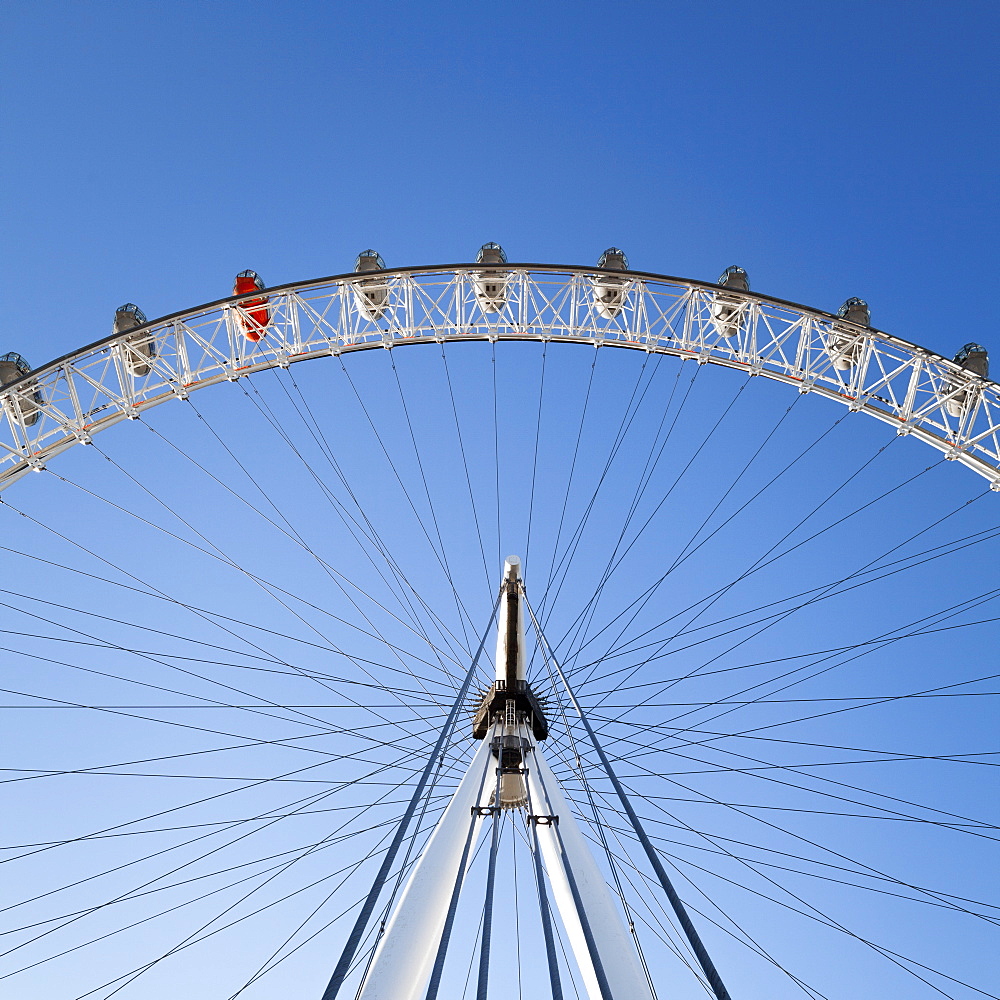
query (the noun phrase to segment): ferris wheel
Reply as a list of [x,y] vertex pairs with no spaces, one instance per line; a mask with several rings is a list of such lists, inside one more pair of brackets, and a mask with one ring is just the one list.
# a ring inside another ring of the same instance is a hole
[[990,744],[1000,524],[1000,391],[976,342],[949,359],[872,327],[867,303],[852,297],[834,314],[756,293],[735,265],[713,283],[631,271],[624,251],[610,247],[594,267],[517,264],[489,242],[473,264],[394,268],[366,249],[350,274],[274,287],[243,270],[229,298],[150,322],[132,302],[116,311],[112,335],[35,371],[16,353],[0,357],[0,500],[5,519],[8,756],[1,980],[12,996],[249,998],[678,997],[994,996],[988,958],[996,946],[996,790]]

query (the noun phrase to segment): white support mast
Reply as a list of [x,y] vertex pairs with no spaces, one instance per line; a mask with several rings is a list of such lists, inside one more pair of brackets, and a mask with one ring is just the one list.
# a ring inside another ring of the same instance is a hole
[[478,807],[488,806],[495,794],[493,759],[489,741],[483,741],[450,802],[437,824],[412,872],[388,922],[357,1000],[418,1000],[424,993],[444,926],[453,890],[464,873],[460,869],[468,838],[475,844],[482,820]]
[[494,815],[498,809],[525,809],[546,870],[556,908],[590,1000],[654,1000],[614,898],[591,853],[567,801],[538,744],[549,735],[544,713],[526,678],[525,609],[519,558],[511,556],[505,562],[499,608],[495,682],[484,696],[474,718],[473,735],[483,741],[409,877],[382,935],[357,1000],[419,1000],[426,992],[452,908],[480,834],[483,816]]
[[598,867],[556,778],[548,765],[540,748],[536,746],[528,757],[527,778],[531,810],[529,820],[534,826],[537,841],[544,860],[552,893],[590,1000],[652,1000],[652,993],[639,961],[635,945],[626,929],[608,885]]

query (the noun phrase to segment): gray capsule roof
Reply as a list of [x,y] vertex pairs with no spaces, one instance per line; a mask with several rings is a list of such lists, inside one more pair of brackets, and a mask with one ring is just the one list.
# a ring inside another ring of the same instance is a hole
[[838,310],[837,316],[850,322],[856,323],[862,326],[870,327],[870,312],[869,307],[866,301],[857,297],[851,297],[844,302]]
[[366,249],[359,254],[355,263],[355,272],[367,272],[381,270],[385,269],[385,264],[379,253],[372,249]]
[[741,291],[749,291],[750,287],[746,270],[736,265],[731,265],[727,267],[719,278],[717,284],[726,287]]
[[507,262],[507,258],[502,246],[494,242],[489,242],[482,245],[477,255],[476,263],[498,264]]
[[973,342],[965,344],[953,360],[963,368],[983,378],[988,378],[989,368],[988,353],[985,347]]
[[615,270],[624,271],[628,270],[628,260],[624,251],[615,247],[611,247],[603,252],[597,263],[598,267],[610,270]]

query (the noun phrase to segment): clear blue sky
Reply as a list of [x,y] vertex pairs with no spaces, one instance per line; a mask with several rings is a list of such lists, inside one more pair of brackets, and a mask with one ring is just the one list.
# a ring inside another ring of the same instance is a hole
[[[227,296],[237,270],[254,267],[270,285],[349,271],[359,250],[374,246],[390,266],[468,261],[487,239],[502,243],[511,261],[591,264],[608,245],[624,247],[634,269],[711,280],[732,262],[747,268],[753,290],[833,311],[849,295],[868,299],[874,326],[949,356],[970,339],[996,350],[998,6],[981,2],[350,4],[182,3],[8,4],[0,34],[0,220],[2,235],[0,352],[17,350],[36,366],[110,334],[115,306],[133,300],[152,318]],[[277,659],[347,677],[326,641],[384,665],[387,651],[325,615],[331,607],[358,626],[368,613],[442,700],[448,689],[424,649],[372,604],[352,609],[323,572],[259,521],[268,508],[206,427],[216,430],[310,542],[381,601],[380,583],[253,400],[236,386],[198,394],[199,418],[178,404],[157,410],[154,437],[130,423],[61,458],[54,476],[28,477],[3,497],[37,524],[4,509],[11,596],[3,596],[5,687],[12,767],[61,773],[8,785],[6,845],[66,840],[170,806],[179,812],[135,828],[226,822],[282,808],[314,785],[256,785],[219,804],[190,805],[237,777],[282,775],[313,762],[307,752],[258,747],[142,765],[189,778],[73,778],[62,771],[215,748],[225,732],[265,741],[300,733],[301,717],[149,709],[135,717],[26,707],[57,697],[88,705],[193,704],[201,697],[311,704],[358,692],[255,672],[248,635]],[[941,828],[936,821],[997,823],[992,699],[976,694],[787,724],[811,706],[759,706],[747,723],[801,744],[732,738],[718,748],[627,759],[669,723],[657,707],[606,733],[654,823],[666,807],[760,866],[754,875],[687,828],[657,826],[735,999],[942,995],[867,948],[753,893],[770,892],[980,989],[931,976],[944,995],[972,1000],[997,981],[995,924],[955,912],[996,899],[996,827]],[[319,841],[340,821],[333,811],[283,822],[203,862],[183,831],[87,840],[12,862],[0,908],[46,890],[54,894],[11,911],[18,944],[0,974],[33,964],[0,986],[17,1000],[76,997],[183,940],[224,907],[210,899],[149,920],[189,891],[179,885],[73,919],[174,866],[213,887],[223,869]],[[379,430],[418,495],[426,470],[460,578],[488,612],[481,554],[473,539],[440,358],[402,357],[399,371],[427,466],[417,469],[386,351],[292,369],[363,503],[405,567],[420,566],[427,553],[346,379],[378,410]],[[722,508],[717,536],[631,634],[732,577],[885,444],[887,451],[816,519],[826,525],[938,461],[936,454],[858,417],[831,430],[828,446],[737,522]],[[730,668],[865,641],[996,587],[996,539],[801,614],[730,655],[723,637],[671,655],[662,677],[717,656]],[[841,576],[983,492],[983,480],[949,463],[780,564],[707,615],[710,622]],[[638,377],[653,387],[579,556],[581,583],[568,586],[552,628],[568,628],[613,535],[612,515],[628,503],[672,389],[680,394],[693,373],[668,358],[656,369],[600,352],[593,415],[569,511],[579,513]],[[161,964],[115,996],[227,998],[324,899],[334,849],[308,858],[249,902],[294,894],[259,917]],[[642,545],[591,630],[695,530],[732,470],[778,422],[795,394],[757,379]],[[994,623],[937,634],[852,663],[788,694],[815,699],[904,693],[992,673],[998,632]],[[533,543],[545,564],[568,474],[567,429],[576,430],[593,357],[547,357],[544,436],[530,407],[513,420],[503,466],[523,488],[528,447],[543,455]],[[647,512],[743,380],[708,368],[691,391],[675,440],[642,501]],[[485,345],[451,361],[477,489],[491,490],[492,426],[481,409],[493,364]],[[253,1000],[319,996],[345,932],[343,920],[245,992]],[[805,397],[740,489],[748,495],[844,413],[830,403]],[[40,558],[166,592],[281,634],[227,633],[177,608],[36,561]],[[284,609],[236,575],[127,512],[204,546],[206,536],[251,569],[324,607]],[[994,493],[908,547],[910,553],[1000,524]],[[537,401],[542,355],[522,344],[497,366],[502,384]],[[817,992],[806,993],[711,923],[725,912]],[[660,689],[660,702],[705,703],[743,689],[725,673],[701,686]],[[735,772],[757,764],[814,765],[842,787],[794,772],[795,789]],[[701,995],[649,933],[651,964],[677,999]],[[390,748],[344,737],[376,710],[322,710],[352,751],[389,754]],[[262,377],[258,391],[286,427],[299,418],[287,383]],[[386,729],[417,760],[427,730],[389,706]],[[526,545],[523,495],[486,552]],[[427,595],[456,633],[461,625],[443,578],[427,582]],[[249,500],[243,507],[167,443],[177,442]],[[838,885],[846,864],[855,883],[938,899],[920,904]],[[914,756],[915,762],[832,765],[871,752]],[[712,800],[773,811],[780,831]],[[846,814],[889,806],[907,818],[861,821]],[[76,628],[117,648],[68,648]],[[216,656],[238,667],[198,666],[212,681],[175,670]],[[996,597],[948,623],[996,617]],[[116,647],[170,652],[170,669]],[[122,863],[132,866],[68,890],[60,886]],[[342,855],[359,861],[372,842],[359,833]],[[316,790],[357,772],[340,763]],[[385,666],[372,668],[380,684],[404,683]],[[336,917],[338,897],[302,935]],[[654,782],[644,766],[698,789]],[[319,465],[324,457],[306,435],[301,451]],[[974,756],[976,765],[933,760],[946,753]],[[585,690],[595,704],[609,686],[596,679]],[[106,931],[117,935],[53,959]]]
[[414,5],[120,4],[17,4],[5,17],[3,130],[5,341],[37,364],[105,333],[112,308],[131,298],[153,316],[219,297],[238,268],[251,265],[273,283],[350,269],[356,250],[373,244],[393,264],[466,260],[485,239],[498,239],[518,261],[588,262],[612,243],[623,246],[640,269],[711,278],[734,260],[748,268],[755,289],[833,309],[851,293],[868,298],[876,324],[945,352],[952,350],[955,309],[988,316],[996,218],[995,5],[986,3],[692,4],[515,4],[505,8],[442,3]]

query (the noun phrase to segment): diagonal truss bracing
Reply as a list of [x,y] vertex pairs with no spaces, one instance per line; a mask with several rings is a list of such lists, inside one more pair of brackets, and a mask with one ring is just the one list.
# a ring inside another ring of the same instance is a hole
[[260,293],[226,299],[168,317],[97,343],[51,363],[0,390],[0,489],[75,444],[88,442],[94,433],[200,388],[295,362],[370,348],[474,340],[535,340],[626,347],[724,366],[787,383],[802,392],[815,392],[895,426],[899,434],[911,434],[979,473],[1000,491],[1000,385],[977,377],[946,358],[878,330],[858,326],[826,313],[764,296],[678,278],[629,272],[621,276],[620,297],[613,309],[596,307],[594,268],[528,264],[505,265],[503,300],[490,312],[476,295],[476,264],[392,269],[378,274],[385,290],[385,304],[374,310],[362,289],[371,276],[351,274],[282,286],[265,292],[271,319],[258,343],[246,338],[243,327],[254,323],[244,303],[259,302]]

